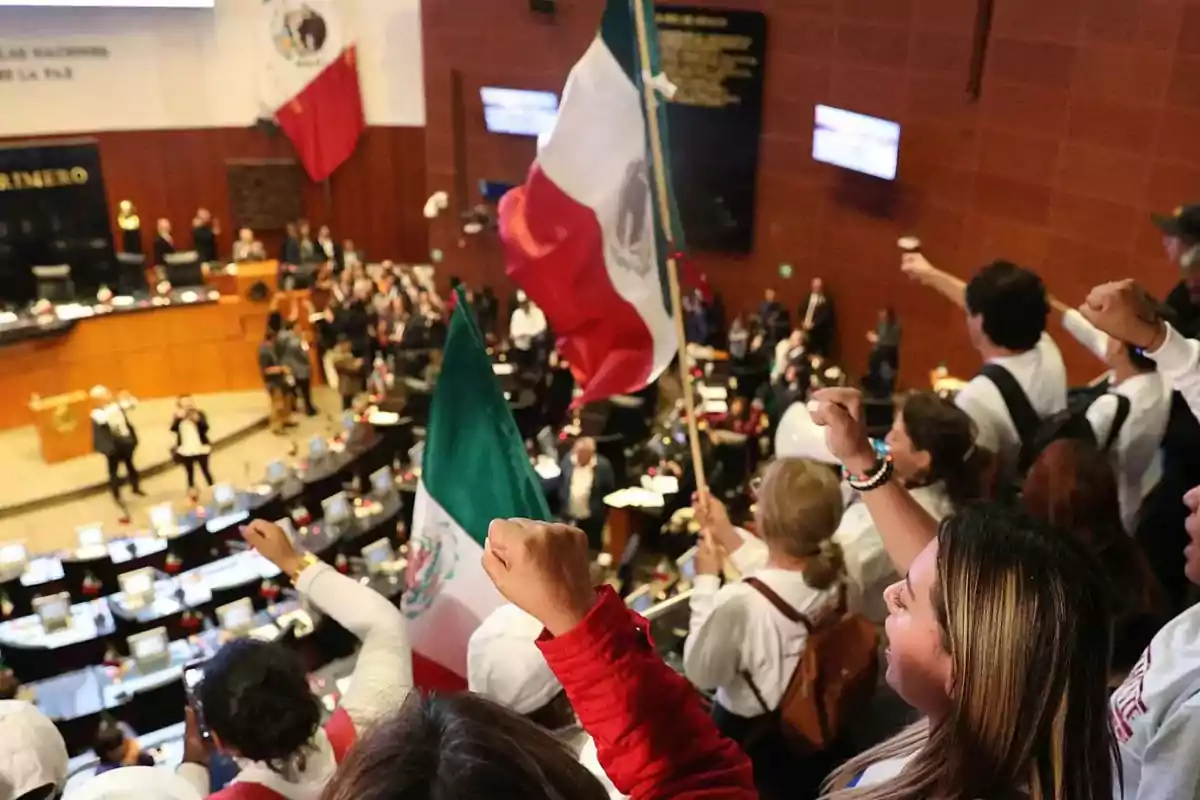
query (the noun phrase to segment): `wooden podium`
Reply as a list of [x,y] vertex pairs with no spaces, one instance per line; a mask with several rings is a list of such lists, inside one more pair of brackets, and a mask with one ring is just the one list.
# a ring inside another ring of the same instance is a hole
[[30,408],[33,412],[43,460],[51,464],[90,454],[93,449],[92,428],[90,416],[93,406],[90,396],[82,390],[44,398],[35,396],[30,403]]

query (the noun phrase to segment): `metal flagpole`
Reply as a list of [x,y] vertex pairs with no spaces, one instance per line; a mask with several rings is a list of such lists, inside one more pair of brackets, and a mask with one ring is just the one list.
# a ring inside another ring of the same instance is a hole
[[650,47],[645,14],[645,0],[632,0],[642,71],[642,88],[649,134],[653,170],[660,218],[664,235],[669,244],[670,253],[667,264],[667,272],[674,325],[679,347],[678,364],[683,390],[691,454],[698,491],[703,499],[708,491],[702,456],[694,397],[693,379],[687,363],[685,330],[673,232],[673,217],[658,116],[659,103],[651,73]]

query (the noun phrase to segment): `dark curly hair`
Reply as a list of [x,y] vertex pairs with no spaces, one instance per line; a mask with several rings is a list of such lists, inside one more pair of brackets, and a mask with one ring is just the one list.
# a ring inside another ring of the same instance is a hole
[[564,744],[527,719],[476,694],[429,695],[413,691],[406,703],[362,736],[325,789],[322,800],[436,800],[440,798],[518,798],[522,800],[607,800],[607,791]]
[[1000,347],[1015,351],[1029,350],[1036,346],[1045,330],[1050,307],[1042,279],[1034,272],[1007,261],[997,260],[980,269],[966,286],[965,301],[969,314],[981,316],[983,330],[991,342]]
[[204,678],[199,688],[199,696],[207,723],[226,749],[234,750],[244,758],[267,763],[278,772],[285,772],[298,757],[297,768],[303,769],[304,749],[320,725],[321,713],[319,700],[311,692],[304,663],[298,654],[283,645],[244,639],[228,643],[206,664]]

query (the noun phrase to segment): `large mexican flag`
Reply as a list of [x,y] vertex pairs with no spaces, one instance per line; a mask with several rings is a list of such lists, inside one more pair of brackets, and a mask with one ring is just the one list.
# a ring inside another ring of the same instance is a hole
[[432,400],[408,554],[407,585],[402,608],[408,620],[417,685],[444,689],[447,683],[437,675],[439,666],[461,678],[466,675],[467,640],[483,618],[504,602],[481,567],[481,560],[489,523],[496,518],[550,519],[546,500],[494,371],[468,303],[459,295],[450,323],[443,364]]
[[[659,191],[650,151],[650,129],[642,81],[662,87],[653,1],[640,3],[647,41],[646,59],[637,43],[637,4],[627,0],[609,0],[596,38],[569,75],[553,132],[544,137],[524,185],[506,194],[500,205],[500,233],[505,246],[508,275],[541,307],[584,392],[578,403],[635,391],[653,381],[669,365],[678,348],[667,296],[666,260],[684,246],[670,189],[670,175],[662,175],[667,191]],[[659,103],[655,113],[664,152],[669,142],[663,106]]]

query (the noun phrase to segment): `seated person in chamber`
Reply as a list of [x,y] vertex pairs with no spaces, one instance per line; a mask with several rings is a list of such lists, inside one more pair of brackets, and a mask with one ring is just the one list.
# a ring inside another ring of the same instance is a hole
[[153,245],[154,265],[161,265],[165,264],[165,257],[176,252],[176,247],[172,235],[172,227],[169,220],[165,218],[159,218],[156,224],[156,233]]
[[141,750],[133,734],[124,724],[108,717],[101,721],[93,743],[93,749],[99,759],[96,769],[96,775],[118,768],[133,766],[154,766],[156,762],[151,754]]
[[263,246],[255,237],[253,230],[247,227],[239,229],[238,238],[234,243],[232,251],[232,260],[237,263],[259,261],[265,260],[266,256]]

